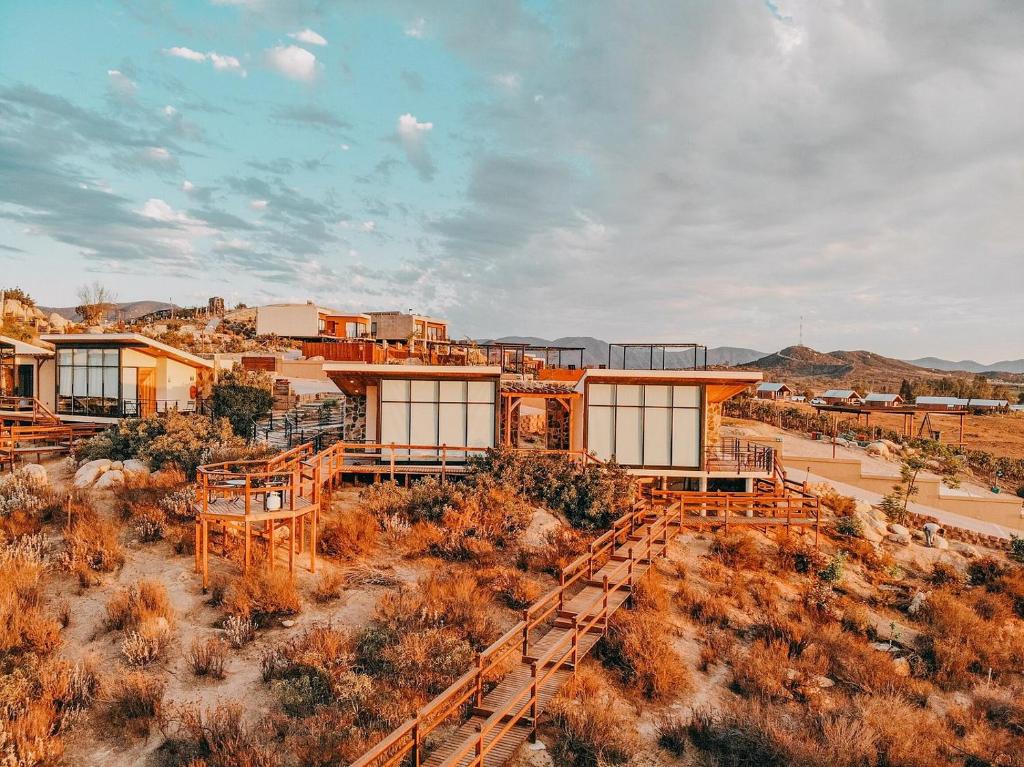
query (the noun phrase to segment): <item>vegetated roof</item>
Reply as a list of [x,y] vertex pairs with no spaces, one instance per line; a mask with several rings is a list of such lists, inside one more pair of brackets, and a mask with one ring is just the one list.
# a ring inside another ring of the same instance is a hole
[[879,393],[873,392],[866,395],[864,399],[865,402],[895,402],[902,399],[899,394],[887,393]]
[[787,384],[783,383],[773,383],[765,382],[758,385],[757,391],[774,392],[782,391],[784,389],[791,390]]
[[848,398],[852,396],[859,396],[855,390],[849,389],[830,389],[820,396],[827,398]]

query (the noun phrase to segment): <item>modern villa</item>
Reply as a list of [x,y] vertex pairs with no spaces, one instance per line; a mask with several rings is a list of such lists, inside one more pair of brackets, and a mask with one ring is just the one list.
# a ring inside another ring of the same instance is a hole
[[336,310],[320,307],[312,303],[295,303],[291,304],[275,304],[258,307],[256,311],[256,335],[273,335],[284,337],[303,339],[336,338],[341,339],[353,339],[364,338],[370,335],[371,318],[368,314],[340,312]]
[[58,334],[42,336],[42,340],[55,347],[51,358],[42,364],[36,384],[36,398],[63,421],[112,422],[123,417],[145,416],[156,412],[196,410],[197,401],[212,383],[213,362],[144,336],[132,333],[96,334]]

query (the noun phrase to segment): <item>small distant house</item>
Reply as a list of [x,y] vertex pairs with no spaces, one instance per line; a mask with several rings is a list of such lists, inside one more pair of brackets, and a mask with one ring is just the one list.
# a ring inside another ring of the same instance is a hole
[[824,401],[826,405],[856,405],[862,403],[862,398],[855,390],[841,389],[830,389],[820,396],[820,399]]
[[346,313],[318,306],[312,303],[302,304],[276,304],[258,307],[256,311],[256,335],[274,335],[283,337],[303,339],[318,339],[322,337],[352,339],[369,337],[371,321],[370,315],[355,313]]
[[376,339],[380,340],[404,342],[413,339],[418,339],[430,341],[448,341],[448,330],[446,321],[419,315],[404,313],[396,311],[386,312],[369,312],[371,323],[371,335]]
[[972,398],[967,401],[967,409],[985,411],[1004,410],[1008,408],[1009,404],[1007,400],[999,399],[986,399]]
[[969,400],[967,399],[949,396],[917,396],[915,399],[915,405],[918,409],[935,411],[950,410],[962,410],[967,407]]
[[786,383],[777,383],[763,382],[757,388],[755,394],[757,399],[770,400],[791,400],[793,394],[792,390]]
[[868,407],[877,408],[889,408],[903,406],[904,402],[903,398],[898,394],[873,392],[868,394],[864,397],[863,404]]

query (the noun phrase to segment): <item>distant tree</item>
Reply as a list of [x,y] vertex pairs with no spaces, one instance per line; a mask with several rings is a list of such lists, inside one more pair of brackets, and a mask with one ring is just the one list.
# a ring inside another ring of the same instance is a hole
[[270,377],[264,373],[257,373],[243,370],[240,366],[224,374],[213,388],[211,397],[212,415],[216,418],[228,418],[235,434],[248,437],[251,433],[253,421],[266,416],[272,409],[273,401]]
[[97,281],[80,286],[77,292],[79,303],[75,311],[82,317],[85,324],[92,325],[102,322],[114,307],[116,296],[111,290]]
[[899,396],[906,402],[913,402],[915,395],[913,386],[907,379],[903,379],[900,388]]
[[1018,404],[1024,404],[1024,391],[1021,391],[1018,395],[1017,400]]

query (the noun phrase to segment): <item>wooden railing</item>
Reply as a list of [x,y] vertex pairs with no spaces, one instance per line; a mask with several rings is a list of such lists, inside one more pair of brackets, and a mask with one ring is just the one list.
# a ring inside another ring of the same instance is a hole
[[795,526],[813,526],[816,546],[818,541],[821,516],[820,498],[812,495],[798,495],[783,491],[779,493],[744,493],[676,491],[655,489],[651,491],[652,497],[676,503],[679,509],[679,524],[684,527],[704,528],[710,526],[721,526],[726,533],[731,526],[750,526],[766,528],[783,525],[787,531]]
[[33,421],[57,425],[61,423],[58,417],[37,398],[33,397],[3,396],[0,399],[0,412],[4,412],[21,415],[30,413]]
[[19,455],[36,455],[37,460],[44,454],[63,453],[70,452],[76,438],[76,432],[68,425],[47,425],[13,426],[0,429],[0,465],[9,464],[13,467]]
[[[609,599],[617,593],[631,590],[636,584],[636,565],[664,555],[678,518],[678,504],[651,505],[647,500],[639,500],[631,511],[618,518],[612,528],[593,541],[587,552],[563,568],[557,586],[524,611],[523,618],[492,645],[479,653],[475,667],[454,682],[450,687],[416,712],[414,716],[352,763],[352,767],[396,767],[408,759],[414,767],[420,766],[423,746],[428,736],[454,719],[462,719],[471,700],[473,710],[487,716],[472,738],[468,739],[444,759],[443,767],[457,765],[482,766],[487,756],[513,727],[524,722],[536,726],[541,693],[554,681],[554,676],[560,669],[575,668],[579,658],[580,638],[589,633],[604,633],[613,609]],[[557,618],[578,587],[590,585],[601,589],[592,599],[575,610],[569,630],[536,658],[531,656],[531,633]],[[530,668],[529,682],[512,692],[502,705],[492,711],[483,709],[485,686],[513,655]],[[637,544],[594,584],[595,573],[614,559],[615,549],[633,540]],[[634,534],[644,524],[647,532],[640,540],[634,540]]]
[[717,472],[727,471],[738,473],[774,473],[775,451],[772,447],[758,443],[742,441],[738,439],[724,439],[706,449],[706,470]]

